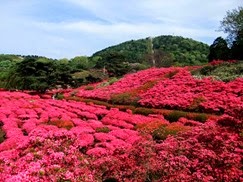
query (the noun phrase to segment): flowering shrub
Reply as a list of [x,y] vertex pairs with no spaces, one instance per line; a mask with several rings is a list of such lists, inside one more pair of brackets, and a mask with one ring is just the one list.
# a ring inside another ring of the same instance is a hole
[[[82,181],[86,182],[101,181],[176,181],[243,181],[242,162],[243,149],[242,136],[242,96],[243,80],[239,78],[233,81],[226,83],[207,78],[200,80],[195,80],[190,74],[189,70],[195,68],[154,68],[129,75],[107,87],[97,88],[91,91],[80,88],[75,95],[109,100],[112,94],[131,93],[140,98],[139,103],[153,108],[119,107],[125,111],[123,112],[111,105],[101,106],[90,103],[78,102],[74,100],[53,100],[49,94],[39,96],[21,92],[0,91],[0,126],[4,140],[0,144],[0,179],[7,182],[16,181],[24,182],[31,181]],[[225,113],[221,116],[207,117],[203,113],[199,114],[176,111],[161,110],[158,112],[154,107],[160,108],[165,107],[178,109]],[[63,91],[65,97],[74,90]],[[196,116],[202,123],[195,121]],[[144,115],[134,114],[132,113],[144,113]],[[166,118],[174,122],[170,123]]]
[[179,135],[175,137],[170,136],[162,142],[157,144],[149,140],[141,140],[128,150],[117,150],[113,155],[102,158],[97,158],[94,163],[94,167],[102,174],[100,178],[113,178],[119,181],[182,181],[241,181],[243,176],[242,167],[242,142],[239,136],[225,130],[216,125],[209,122],[209,123],[197,127],[192,130]]
[[76,90],[79,97],[91,98],[101,100],[111,101],[115,103],[124,104],[131,104],[132,100],[136,105],[138,104],[142,106],[156,108],[163,108],[190,111],[195,111],[221,114],[226,113],[231,115],[232,112],[237,113],[233,111],[233,108],[238,108],[238,110],[242,110],[242,94],[243,78],[238,78],[226,83],[221,81],[219,81],[206,77],[202,79],[196,79],[191,75],[190,71],[196,69],[196,67],[186,67],[182,68],[178,67],[171,67],[169,68],[153,68],[137,72],[133,74],[129,74],[113,84],[105,87],[95,89],[91,91],[86,90],[82,87]]

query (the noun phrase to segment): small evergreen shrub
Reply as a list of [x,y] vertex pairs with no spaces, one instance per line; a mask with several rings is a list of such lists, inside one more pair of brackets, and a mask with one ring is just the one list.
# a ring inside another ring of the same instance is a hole
[[61,100],[65,98],[64,97],[63,93],[57,93],[55,96],[55,97],[57,100]]
[[215,68],[215,66],[209,65],[207,66],[203,66],[205,67],[201,68],[200,73],[203,75],[210,75],[211,73]]
[[113,77],[108,80],[109,85],[111,85],[119,80],[115,77]]
[[139,107],[141,108],[136,108],[134,112],[134,114],[139,114],[147,116],[147,115],[152,114],[153,114],[157,113],[152,110],[154,109],[145,108]]
[[111,96],[111,102],[114,104],[118,104],[133,105],[137,105],[137,103],[139,99],[138,97],[133,97],[131,93],[124,92],[126,93],[114,94]]
[[167,116],[166,114],[165,118],[166,119],[171,122],[175,122],[179,120],[179,118],[184,117],[186,117],[186,112],[178,111],[174,111],[170,112]]
[[202,113],[201,114],[197,114],[194,118],[195,121],[198,121],[202,123],[205,123],[208,118],[206,114]]

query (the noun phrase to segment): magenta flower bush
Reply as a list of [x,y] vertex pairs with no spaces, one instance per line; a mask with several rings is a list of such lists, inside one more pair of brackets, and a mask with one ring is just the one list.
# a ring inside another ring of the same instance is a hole
[[[193,110],[198,109],[203,112],[224,113],[223,115],[209,119],[204,123],[181,117],[177,122],[170,123],[160,114],[151,114],[147,116],[135,114],[130,110],[123,112],[116,108],[112,108],[68,100],[53,100],[49,95],[30,95],[26,92],[16,92],[0,91],[0,128],[4,133],[3,140],[0,144],[0,181],[13,182],[51,181],[60,182],[64,181],[79,182],[100,182],[110,179],[115,179],[119,181],[135,182],[152,181],[192,181],[211,182],[225,181],[230,182],[243,181],[243,141],[242,104],[243,98],[242,94],[243,82],[242,77],[227,83],[206,78],[198,81],[192,77],[189,70],[194,68],[175,68],[154,68],[125,76],[124,78],[107,87],[99,87],[91,91],[80,88],[76,96],[90,98],[109,99],[112,94],[134,91],[150,81],[156,84],[138,93],[140,105],[156,108],[167,108],[187,110]],[[153,132],[161,127],[166,129],[166,133],[160,138],[154,139]],[[71,90],[67,90],[66,95],[70,94]]]
[[[239,78],[227,83],[210,78],[196,79],[189,72],[197,67],[171,67],[169,68],[153,68],[136,73],[127,75],[113,84],[105,87],[97,87],[93,91],[86,90],[82,87],[76,90],[76,96],[81,97],[109,101],[114,94],[122,94],[127,97],[130,95],[134,96],[138,99],[138,103],[142,106],[157,108],[163,108],[183,110],[219,113],[234,114],[239,113],[243,108],[242,100],[243,100],[242,92],[243,84],[243,78]],[[143,88],[149,81],[154,83],[151,88]],[[69,96],[70,92],[64,95]],[[232,111],[233,108],[238,111]]]

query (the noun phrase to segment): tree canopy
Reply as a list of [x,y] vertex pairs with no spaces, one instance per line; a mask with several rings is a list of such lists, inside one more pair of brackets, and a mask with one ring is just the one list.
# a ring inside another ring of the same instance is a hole
[[[155,56],[166,59],[167,63],[169,56],[173,64],[180,65],[192,65],[206,63],[207,61],[207,56],[209,52],[209,45],[196,41],[192,39],[185,38],[178,36],[174,36],[168,35],[166,36],[160,36],[152,38],[152,48],[151,45],[151,39],[149,38],[129,41],[113,46],[107,48],[97,52],[92,55],[95,56],[99,56],[104,60],[112,52],[117,52],[122,53],[125,57],[126,61],[130,63],[139,63],[150,66],[151,65],[150,58],[153,50],[154,53],[163,52],[163,54],[168,56],[158,56],[158,54]],[[159,60],[159,62],[163,62],[163,60]]]
[[242,33],[243,27],[243,8],[242,6],[235,9],[234,9],[231,11],[227,11],[226,15],[220,23],[221,23],[220,30],[221,30],[228,34],[228,39],[229,43],[233,43],[239,36],[240,32]]
[[227,43],[222,37],[217,37],[219,38],[216,38],[212,45],[210,47],[210,52],[208,56],[209,61],[216,60],[228,60],[229,58],[229,53],[230,49],[228,48]]

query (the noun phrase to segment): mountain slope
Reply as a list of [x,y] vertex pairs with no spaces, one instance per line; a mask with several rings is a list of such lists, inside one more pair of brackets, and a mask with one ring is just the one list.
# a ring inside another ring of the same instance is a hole
[[[159,62],[162,60],[172,61],[174,65],[193,65],[207,62],[207,56],[209,52],[209,45],[190,39],[177,36],[165,35],[167,36],[162,36],[154,37],[153,39],[149,38],[128,41],[117,45],[106,48],[93,54],[93,56],[99,56],[103,58],[101,59],[106,59],[106,56],[113,52],[122,53],[125,57],[127,62],[134,63],[140,63],[144,64],[151,65],[151,62],[154,58],[155,62]],[[154,54],[151,53],[153,49]]]

